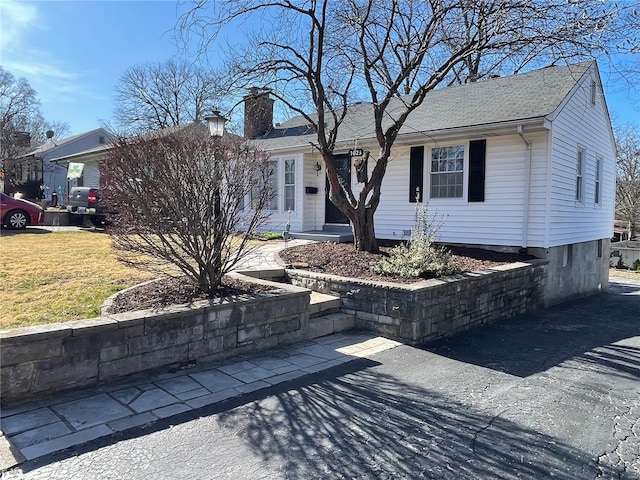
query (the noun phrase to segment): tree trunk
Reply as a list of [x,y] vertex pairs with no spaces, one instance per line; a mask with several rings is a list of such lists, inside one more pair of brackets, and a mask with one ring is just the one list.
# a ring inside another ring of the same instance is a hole
[[371,208],[361,208],[353,211],[354,216],[351,220],[354,238],[355,249],[359,251],[365,251],[373,253],[379,253],[379,246],[376,237],[373,216],[375,211]]

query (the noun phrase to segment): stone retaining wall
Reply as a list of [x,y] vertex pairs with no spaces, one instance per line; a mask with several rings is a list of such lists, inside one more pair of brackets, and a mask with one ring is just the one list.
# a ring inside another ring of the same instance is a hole
[[510,264],[479,272],[475,272],[438,279],[427,280],[408,285],[389,283],[382,284],[309,272],[302,270],[287,269],[287,276],[293,284],[323,293],[341,296],[341,311],[355,313],[357,326],[409,344],[419,344],[450,335],[472,327],[540,309],[544,304],[544,287],[548,262],[544,260],[532,260],[525,262]]
[[[275,287],[271,293],[240,296],[231,300],[200,301],[188,306],[173,306],[159,311],[147,310],[63,323],[29,327],[0,331],[0,386],[2,404],[33,398],[72,388],[110,382],[135,374],[156,369],[177,368],[186,365],[213,361],[240,354],[307,339],[308,332],[310,291],[303,288],[260,280]],[[259,281],[244,277],[244,281]]]
[[59,211],[45,210],[44,215],[44,225],[49,226],[65,226],[69,225],[69,213],[65,211]]
[[69,389],[106,383],[151,370],[173,368],[219,360],[232,356],[302,340],[308,338],[310,290],[340,296],[342,312],[355,314],[356,327],[373,331],[409,344],[419,344],[479,325],[542,308],[548,261],[532,260],[487,270],[407,285],[390,283],[382,284],[294,270],[285,271],[293,286],[267,280],[281,277],[281,269],[258,272],[244,272],[256,278],[242,276],[243,280],[270,284],[275,290],[266,294],[240,296],[231,300],[202,301],[189,305],[103,316],[98,318],[0,331],[0,388],[2,405]]

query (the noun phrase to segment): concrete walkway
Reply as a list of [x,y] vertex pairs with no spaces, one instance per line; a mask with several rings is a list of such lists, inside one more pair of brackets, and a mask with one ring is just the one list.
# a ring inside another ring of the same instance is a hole
[[294,240],[284,241],[282,240],[268,241],[254,249],[243,259],[235,266],[235,270],[263,268],[282,268],[275,259],[275,254],[283,249],[314,242],[308,240],[296,239]]

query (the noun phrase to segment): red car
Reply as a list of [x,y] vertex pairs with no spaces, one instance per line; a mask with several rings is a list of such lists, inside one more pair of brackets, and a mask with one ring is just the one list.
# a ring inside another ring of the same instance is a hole
[[44,211],[42,207],[32,202],[21,199],[16,199],[0,192],[0,217],[2,225],[10,229],[23,229],[29,226],[36,226],[44,224]]

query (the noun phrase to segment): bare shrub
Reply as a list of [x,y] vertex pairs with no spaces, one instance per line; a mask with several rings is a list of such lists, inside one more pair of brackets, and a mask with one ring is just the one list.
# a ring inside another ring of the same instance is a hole
[[242,139],[232,137],[212,138],[196,127],[167,134],[157,134],[117,140],[101,167],[103,197],[111,209],[117,212],[112,218],[112,224],[108,231],[121,261],[136,267],[166,274],[168,265],[173,265],[197,285],[199,289],[213,297],[223,277],[240,260],[250,252],[249,233],[260,227],[267,218],[265,207],[273,194],[267,185],[270,173],[265,152],[248,148]]

